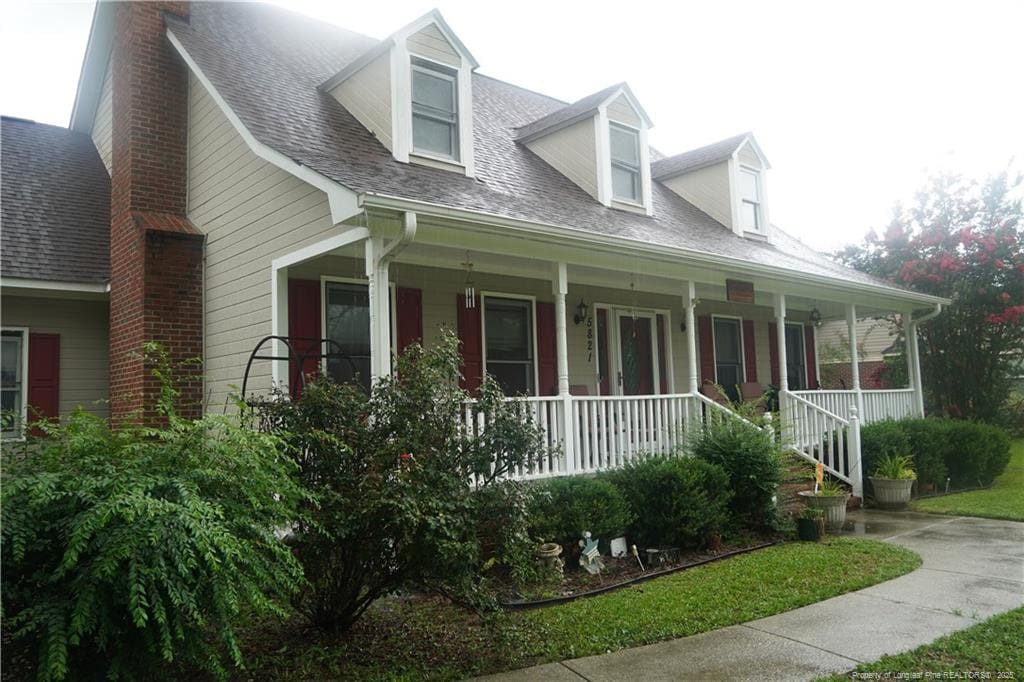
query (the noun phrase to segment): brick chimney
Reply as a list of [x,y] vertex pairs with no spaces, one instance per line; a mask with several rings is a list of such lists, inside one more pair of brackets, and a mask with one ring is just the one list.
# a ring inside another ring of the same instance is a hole
[[[202,313],[203,237],[186,218],[188,69],[166,39],[163,11],[188,18],[188,2],[117,2],[115,11],[112,56],[112,143],[110,255],[111,273],[110,310],[110,379],[111,415],[118,420],[135,414],[150,423],[158,419],[154,409],[160,385],[151,375],[152,365],[138,356],[147,340],[162,343],[175,364],[202,358]],[[202,394],[202,381],[195,379],[180,384],[179,414],[192,416],[199,413]],[[200,375],[201,365],[193,365],[186,374]]]

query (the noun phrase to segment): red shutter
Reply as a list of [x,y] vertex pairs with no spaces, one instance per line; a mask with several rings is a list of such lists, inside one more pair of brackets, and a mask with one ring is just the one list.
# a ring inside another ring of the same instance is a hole
[[665,349],[665,319],[663,314],[656,315],[657,329],[657,345],[659,368],[659,381],[660,391],[663,395],[668,393],[667,360]]
[[59,334],[37,333],[30,333],[28,343],[28,417],[29,424],[41,418],[59,419],[60,340]]
[[599,379],[600,395],[611,395],[610,380],[609,345],[608,320],[608,311],[603,308],[597,308],[598,359]]
[[700,353],[700,367],[701,381],[714,383],[716,378],[714,354],[713,342],[712,321],[711,316],[699,316],[697,321],[698,323],[698,342]]
[[814,340],[814,329],[810,326],[805,326],[805,342],[806,360],[807,382],[807,388],[812,389],[818,389],[816,355],[816,350]]
[[[320,368],[319,341],[322,337],[321,328],[321,282],[310,280],[289,279],[288,295],[289,317],[288,331],[293,352],[298,355],[310,354],[302,362],[302,373],[307,376],[318,373]],[[293,362],[289,367],[289,383],[293,397],[299,397],[301,393],[301,382],[299,376],[297,363]]]
[[537,320],[536,324],[538,364],[538,395],[557,395],[558,390],[556,347],[555,312],[553,303],[545,302],[536,302],[536,309]]
[[773,323],[769,323],[769,343],[771,374],[771,383],[775,386],[780,386],[780,374],[778,348],[777,325]]
[[462,377],[460,381],[460,386],[471,394],[475,394],[478,390],[482,381],[483,371],[481,328],[481,312],[479,307],[480,297],[477,298],[477,306],[470,308],[466,308],[464,294],[457,294],[457,323],[462,361]]
[[403,352],[406,347],[412,343],[422,342],[423,335],[422,314],[422,293],[420,289],[412,288],[396,287],[396,298],[397,310],[396,314],[397,330],[397,346],[398,353]]
[[753,320],[743,320],[743,327],[745,374],[746,382],[758,382],[754,326]]

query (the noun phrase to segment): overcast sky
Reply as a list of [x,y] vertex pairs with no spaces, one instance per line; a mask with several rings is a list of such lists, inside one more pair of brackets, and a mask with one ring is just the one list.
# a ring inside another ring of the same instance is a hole
[[[383,37],[436,5],[478,60],[481,72],[570,101],[619,81],[627,81],[654,122],[650,140],[662,152],[674,154],[747,130],[753,131],[774,168],[767,177],[771,220],[815,247],[829,249],[859,239],[869,228],[885,224],[895,201],[912,197],[928,171],[943,168],[978,176],[1004,169],[1014,156],[1016,168],[1024,166],[1024,54],[1022,44],[1024,1],[765,2],[761,1],[674,2],[391,0],[358,3],[324,0],[296,0],[279,4],[375,37]],[[92,14],[92,3],[22,3],[0,0],[0,112],[64,126],[68,123]]]

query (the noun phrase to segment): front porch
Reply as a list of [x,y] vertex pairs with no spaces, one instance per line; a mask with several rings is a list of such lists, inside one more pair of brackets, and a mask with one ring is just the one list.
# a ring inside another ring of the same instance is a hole
[[[575,474],[616,467],[643,456],[675,453],[690,433],[714,419],[737,418],[713,386],[718,385],[736,399],[776,391],[786,440],[804,458],[823,462],[830,473],[861,491],[859,427],[863,423],[922,414],[912,303],[894,295],[848,291],[795,277],[707,263],[524,238],[484,227],[408,214],[371,214],[369,227],[353,226],[336,237],[275,260],[272,275],[275,335],[327,339],[349,357],[344,363],[325,360],[319,369],[339,380],[369,382],[391,371],[392,356],[414,340],[430,345],[445,326],[459,332],[464,364],[463,387],[473,394],[485,372],[496,378],[513,400],[523,400],[557,454],[518,475],[527,478]],[[847,391],[818,391],[817,325],[828,319],[846,319],[851,337],[853,377],[859,377],[855,323],[858,319],[897,312],[907,320],[910,387],[868,392],[856,384]],[[286,385],[290,373],[286,362],[274,362],[269,380]],[[465,426],[475,432],[486,427],[468,404]]]

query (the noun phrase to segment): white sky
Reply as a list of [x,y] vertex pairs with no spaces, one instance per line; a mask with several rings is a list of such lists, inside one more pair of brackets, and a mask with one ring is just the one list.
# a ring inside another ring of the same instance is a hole
[[[719,2],[566,2],[522,0],[501,3],[476,0],[392,0],[360,3],[323,0],[282,0],[279,4],[375,37],[383,37],[436,5],[481,64],[481,72],[570,101],[619,81],[627,80],[653,120],[650,142],[666,154],[676,153],[751,129],[773,165],[768,184],[771,220],[815,247],[829,249],[859,239],[870,228],[886,224],[894,201],[911,198],[929,170],[944,168],[979,176],[1005,168],[1012,157],[1016,167],[1024,167],[1024,4],[1021,0],[942,2],[929,1],[785,2],[730,0]],[[1,113],[62,125],[68,123],[92,13],[92,3],[21,3],[0,0],[0,107]]]

